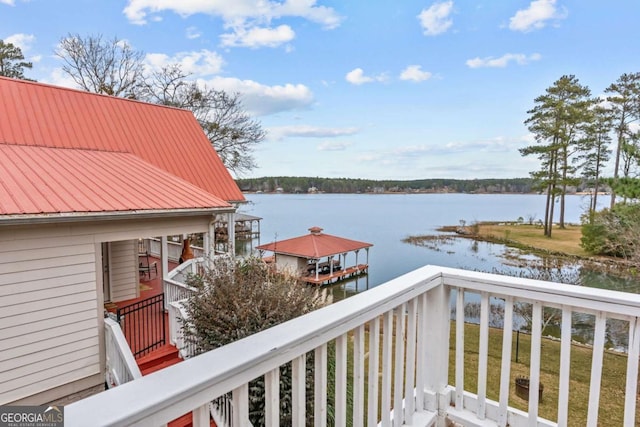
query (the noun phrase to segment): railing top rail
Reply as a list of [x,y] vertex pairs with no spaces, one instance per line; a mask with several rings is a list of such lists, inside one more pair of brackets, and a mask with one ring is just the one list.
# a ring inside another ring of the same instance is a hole
[[493,274],[440,267],[444,285],[459,286],[469,290],[484,291],[497,296],[511,296],[521,299],[535,300],[555,304],[564,304],[596,311],[602,311],[629,316],[640,316],[640,294],[634,294],[612,290],[580,286]]

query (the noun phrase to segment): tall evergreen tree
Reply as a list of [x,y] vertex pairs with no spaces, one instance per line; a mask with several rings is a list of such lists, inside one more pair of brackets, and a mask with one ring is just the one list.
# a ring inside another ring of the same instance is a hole
[[612,111],[602,106],[596,106],[591,110],[592,118],[589,123],[584,126],[583,133],[583,137],[580,141],[581,149],[581,153],[577,158],[578,166],[582,171],[582,175],[586,182],[592,189],[592,194],[589,209],[589,219],[591,220],[593,214],[596,210],[598,193],[600,189],[602,170],[604,166],[610,157],[611,151],[609,147],[611,140],[610,132],[612,128],[613,118]]
[[526,147],[520,150],[521,156],[536,155],[541,161],[541,169],[530,174],[540,183],[540,189],[544,190],[547,195],[544,224],[544,235],[551,237],[554,214],[554,208],[556,197],[560,198],[560,214],[559,221],[560,227],[564,227],[564,216],[565,196],[568,186],[577,183],[575,175],[576,169],[570,160],[571,156],[577,152],[579,130],[588,118],[588,112],[594,101],[590,99],[590,90],[585,86],[580,85],[578,80],[574,75],[563,76],[547,89],[545,94],[534,99],[535,107],[527,113],[531,116],[524,122],[534,135],[537,145]]
[[21,49],[11,43],[6,43],[2,40],[0,40],[0,76],[26,80],[31,80],[24,77],[24,68],[32,69],[32,63],[24,61],[24,56]]
[[617,81],[608,87],[605,92],[611,94],[607,99],[611,106],[614,116],[614,127],[616,134],[616,140],[614,174],[610,205],[612,209],[615,205],[616,197],[615,187],[620,176],[620,162],[629,134],[629,124],[637,120],[640,115],[640,73],[625,73],[620,76]]

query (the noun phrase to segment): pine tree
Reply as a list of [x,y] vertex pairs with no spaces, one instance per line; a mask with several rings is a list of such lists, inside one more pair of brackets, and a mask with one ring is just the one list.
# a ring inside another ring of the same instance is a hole
[[24,75],[24,69],[27,68],[32,69],[32,63],[24,61],[24,56],[21,49],[11,43],[6,43],[2,40],[0,40],[0,76],[2,76],[19,79],[28,80]]

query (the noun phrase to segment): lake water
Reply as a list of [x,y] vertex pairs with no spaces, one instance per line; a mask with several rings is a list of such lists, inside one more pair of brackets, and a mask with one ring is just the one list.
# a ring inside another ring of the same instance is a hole
[[[403,238],[413,235],[438,235],[437,228],[447,225],[459,225],[461,220],[469,224],[475,221],[517,221],[519,217],[539,219],[543,218],[546,199],[545,195],[528,195],[416,194],[374,195],[368,194],[246,194],[248,204],[241,208],[242,212],[262,217],[260,243],[254,242],[253,246],[307,234],[310,227],[321,226],[325,233],[374,244],[369,251],[369,273],[356,279],[342,282],[331,287],[334,298],[339,299],[381,284],[403,274],[428,264],[472,270],[516,273],[530,269],[513,262],[513,254],[531,261],[540,259],[500,245],[459,238],[453,238],[430,247],[417,246],[403,242]],[[640,281],[623,280],[601,274],[581,270],[579,266],[564,266],[558,270],[573,272],[583,285],[640,293]],[[566,200],[565,222],[578,223],[588,204],[588,198],[571,194]],[[622,333],[619,339],[615,339],[617,345],[625,346],[626,337]],[[355,257],[351,253],[347,258],[347,263],[354,263]],[[359,262],[363,261],[365,255],[361,252]],[[469,302],[474,303],[473,294]],[[583,322],[581,317],[577,323]]]

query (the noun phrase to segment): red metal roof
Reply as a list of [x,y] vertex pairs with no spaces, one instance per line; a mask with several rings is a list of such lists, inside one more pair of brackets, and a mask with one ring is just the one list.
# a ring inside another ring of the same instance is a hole
[[231,207],[228,203],[195,186],[152,165],[131,154],[89,150],[67,149],[0,144],[0,211],[1,215],[56,213],[87,213],[117,211],[140,211],[170,209],[205,209]]
[[[0,77],[0,144],[23,145],[57,148],[70,148],[90,150],[129,153],[226,201],[245,201],[244,197],[190,111],[167,107],[26,81]],[[146,182],[139,181],[139,191],[144,190]]]
[[323,233],[321,227],[313,227],[309,229],[310,234],[285,240],[278,241],[262,245],[255,247],[259,250],[271,251],[277,254],[282,254],[306,258],[321,258],[365,248],[373,246],[372,244],[364,242],[347,239]]

